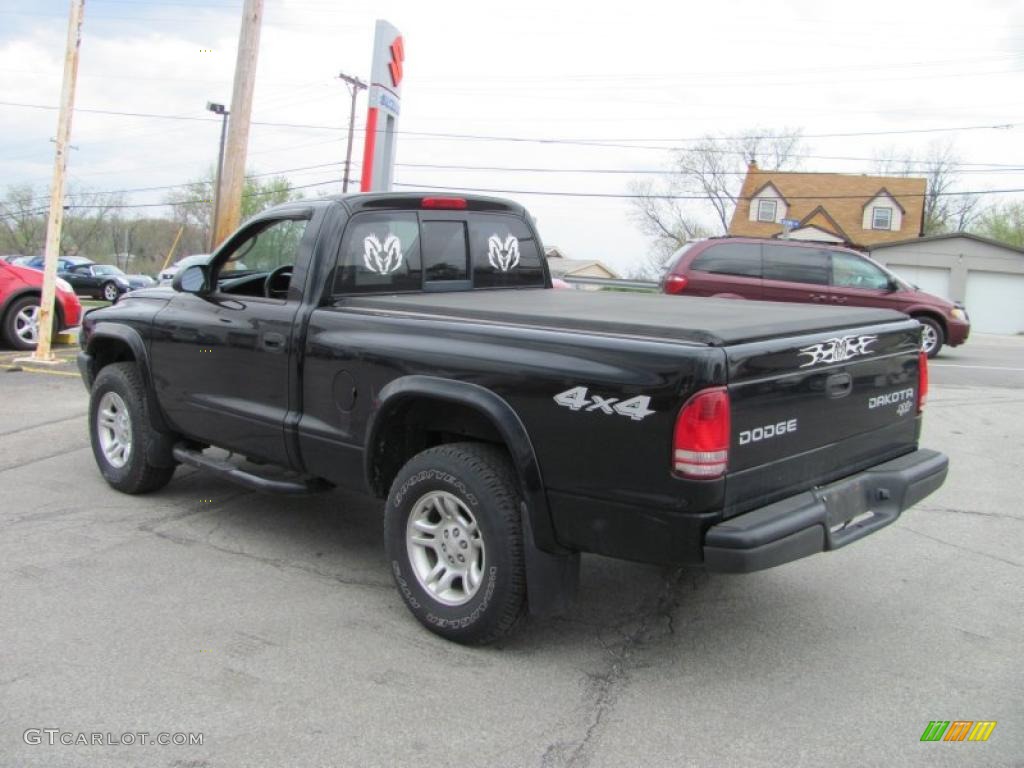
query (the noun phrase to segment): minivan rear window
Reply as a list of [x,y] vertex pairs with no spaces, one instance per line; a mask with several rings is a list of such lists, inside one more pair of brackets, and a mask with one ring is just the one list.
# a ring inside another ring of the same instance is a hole
[[689,268],[693,270],[715,274],[733,275],[760,279],[762,270],[760,245],[756,243],[721,243],[709,247],[696,257]]

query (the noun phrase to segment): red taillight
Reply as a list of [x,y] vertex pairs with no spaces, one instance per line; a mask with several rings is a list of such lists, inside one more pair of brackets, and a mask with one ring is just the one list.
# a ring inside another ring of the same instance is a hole
[[919,375],[917,405],[917,414],[922,413],[923,409],[926,404],[929,386],[928,361],[927,354],[921,350],[919,353]]
[[689,280],[684,276],[671,274],[666,277],[664,285],[665,292],[671,294],[678,294],[683,292],[687,286]]
[[427,197],[422,199],[421,203],[421,207],[426,209],[467,210],[467,201],[462,198],[436,197]]
[[727,391],[724,387],[704,390],[691,397],[679,412],[675,426],[673,446],[673,466],[675,474],[694,479],[711,479],[721,477],[727,469],[731,427],[730,403]]

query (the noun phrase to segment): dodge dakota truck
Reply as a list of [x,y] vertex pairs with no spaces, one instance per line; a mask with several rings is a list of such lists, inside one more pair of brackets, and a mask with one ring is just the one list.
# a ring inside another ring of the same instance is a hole
[[109,485],[125,493],[152,492],[168,484],[178,464],[200,467],[261,492],[308,493],[342,486],[384,498],[384,545],[400,598],[427,629],[456,642],[485,643],[506,635],[526,613],[549,615],[565,609],[577,586],[580,552],[661,564],[685,564],[719,572],[751,572],[844,546],[883,528],[945,481],[947,458],[918,444],[928,379],[919,323],[896,311],[553,289],[533,218],[518,204],[494,198],[381,193],[288,203],[250,219],[203,264],[179,271],[172,286],[137,290],[84,317],[78,366],[91,395],[88,421],[96,463]]

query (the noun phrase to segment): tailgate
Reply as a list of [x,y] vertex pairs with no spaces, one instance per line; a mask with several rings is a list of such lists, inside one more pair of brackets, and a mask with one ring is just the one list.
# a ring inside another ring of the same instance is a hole
[[734,346],[727,349],[732,423],[725,514],[731,516],[835,480],[915,449],[920,428],[916,405],[919,374],[920,325],[910,320]]

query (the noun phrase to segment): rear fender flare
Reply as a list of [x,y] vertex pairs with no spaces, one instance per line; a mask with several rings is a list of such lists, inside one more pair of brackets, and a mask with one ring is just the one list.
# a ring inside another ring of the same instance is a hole
[[490,390],[472,383],[422,375],[408,375],[394,380],[385,386],[377,396],[368,426],[364,455],[364,471],[368,488],[374,488],[373,463],[377,445],[384,427],[400,405],[411,399],[428,399],[441,400],[470,407],[487,417],[499,433],[511,456],[526,503],[529,517],[528,524],[533,542],[538,548],[546,552],[561,554],[566,551],[557,544],[541,473],[534,449],[522,421],[508,402]]

